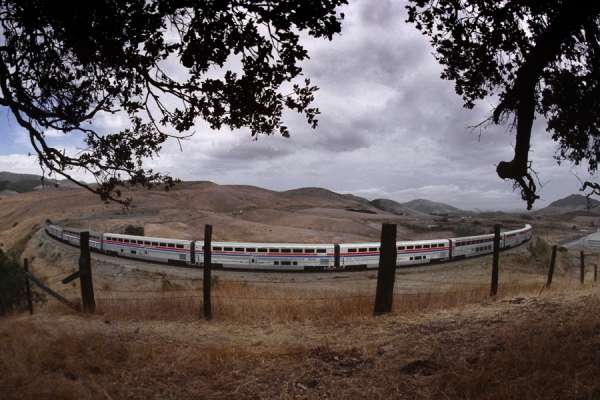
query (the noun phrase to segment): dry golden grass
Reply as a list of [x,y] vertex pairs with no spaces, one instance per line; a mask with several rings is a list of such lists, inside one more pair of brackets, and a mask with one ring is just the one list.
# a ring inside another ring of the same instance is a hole
[[[377,272],[322,275],[298,274],[268,274],[260,277],[213,271],[212,321],[202,319],[202,271],[152,265],[137,267],[122,261],[93,260],[97,314],[79,314],[52,300],[36,309],[35,316],[18,315],[0,320],[0,399],[45,398],[61,399],[178,398],[234,399],[351,398],[381,399],[402,398],[431,399],[463,398],[566,399],[600,398],[598,375],[600,340],[600,299],[593,283],[579,284],[576,255],[560,254],[552,288],[544,288],[547,260],[538,245],[502,254],[499,295],[490,299],[490,258],[397,271],[393,314],[372,317]],[[182,204],[201,204],[190,200],[198,191],[178,191],[167,208],[156,209],[150,202],[129,213],[114,213],[115,220],[106,221],[109,209],[94,210],[99,221],[82,219],[84,225],[110,230],[133,221],[157,230],[169,220],[169,228],[194,238],[204,223],[213,223],[224,232],[258,232],[263,240],[286,238],[319,240],[324,228],[296,224],[294,229],[288,229],[291,212],[315,215],[310,221],[327,221],[319,210],[299,208],[297,201],[288,200],[275,211],[263,211],[259,202],[274,204],[268,192],[253,196],[251,201],[237,199],[241,189],[237,188],[226,205],[215,193],[215,204],[225,204],[225,209],[182,211]],[[60,280],[74,271],[78,255],[34,235],[24,256],[30,257],[32,270],[52,287],[75,301],[80,297],[78,284],[61,285]],[[30,220],[15,214],[24,205],[14,202],[12,210],[5,205],[3,239],[9,245],[18,228],[26,232],[48,215],[46,209]],[[332,238],[372,237],[380,219],[363,221],[349,231],[337,228]],[[188,228],[171,219],[175,216],[196,221]],[[93,203],[80,202],[88,208],[76,212],[88,216]],[[244,217],[225,214],[243,208]]]
[[596,287],[563,277],[540,295],[539,278],[520,284],[507,282],[499,287],[502,295],[490,301],[488,288],[447,286],[425,292],[400,294],[394,298],[394,314],[372,318],[372,293],[344,289],[309,292],[259,284],[221,281],[213,290],[213,321],[201,320],[201,297],[179,298],[181,291],[164,291],[161,300],[143,299],[121,301],[99,298],[96,316],[79,315],[52,301],[32,317],[16,316],[3,320],[0,333],[0,398],[54,398],[58,399],[107,398],[298,398],[468,398],[571,399],[596,398],[600,395],[599,357],[600,343],[600,300]]

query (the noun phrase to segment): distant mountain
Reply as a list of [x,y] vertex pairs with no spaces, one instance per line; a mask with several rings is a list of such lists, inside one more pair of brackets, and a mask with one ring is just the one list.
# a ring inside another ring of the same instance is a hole
[[41,175],[27,174],[22,174],[6,172],[0,172],[0,181],[9,182],[17,182],[27,180],[35,180],[40,184]]
[[561,199],[553,202],[547,207],[558,207],[576,209],[591,209],[600,206],[600,201],[590,198],[589,199],[585,196],[577,194],[573,194]]
[[[4,172],[0,172],[0,198],[8,197],[16,194],[28,192],[42,188],[42,175],[12,173],[2,171]],[[52,179],[48,178],[44,178],[43,183],[43,187],[52,187],[57,184],[61,186],[71,186],[75,184],[65,179],[61,180]]]
[[407,208],[427,214],[438,215],[448,215],[465,214],[469,212],[467,212],[451,206],[441,203],[434,202],[429,200],[421,199],[417,199],[405,203],[401,203],[401,205]]
[[324,188],[314,187],[306,187],[302,188],[294,189],[281,192],[283,195],[293,197],[301,196],[310,197],[318,197],[326,199],[331,199],[340,200],[344,199],[365,204],[369,204],[368,200],[364,198],[350,194],[340,194]]
[[401,204],[395,201],[387,199],[376,199],[368,203],[376,208],[380,210],[398,215],[406,215],[409,210],[401,205]]

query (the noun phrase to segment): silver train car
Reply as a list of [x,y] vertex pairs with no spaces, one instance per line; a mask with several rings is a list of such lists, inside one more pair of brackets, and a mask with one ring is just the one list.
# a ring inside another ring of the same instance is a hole
[[[306,271],[341,270],[360,270],[378,268],[381,243],[306,244],[234,242],[211,242],[211,265],[215,268],[251,270]],[[204,242],[200,241],[160,238],[97,232],[90,231],[90,249],[112,255],[156,262],[195,266],[202,266],[204,262]],[[477,236],[409,241],[397,241],[396,246],[397,250],[396,263],[398,267],[440,262],[482,255],[493,252],[494,234],[486,234]],[[79,246],[81,229],[62,227],[47,220],[45,229],[49,235],[72,245]],[[532,238],[532,226],[527,224],[524,228],[500,233],[500,249],[518,246]]]

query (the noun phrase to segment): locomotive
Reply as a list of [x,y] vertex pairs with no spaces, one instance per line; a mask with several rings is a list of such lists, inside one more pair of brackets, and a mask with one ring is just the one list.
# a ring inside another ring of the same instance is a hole
[[[338,270],[362,270],[378,268],[380,249],[380,242],[325,244],[227,242],[211,242],[211,264],[213,268],[252,270],[311,271]],[[115,256],[158,262],[196,266],[204,266],[204,242],[176,239],[160,238],[89,231],[89,246],[92,250]],[[400,267],[460,259],[493,252],[494,233],[475,236],[407,241],[397,241],[396,266]],[[79,246],[82,229],[63,227],[48,220],[45,229],[48,234],[66,243]],[[532,227],[528,224],[523,228],[500,233],[500,250],[516,246],[530,240],[532,236]]]

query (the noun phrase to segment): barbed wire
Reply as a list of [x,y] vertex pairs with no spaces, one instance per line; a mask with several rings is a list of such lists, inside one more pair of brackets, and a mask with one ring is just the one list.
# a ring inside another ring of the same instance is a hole
[[[162,276],[162,275],[147,277],[132,276],[114,275],[93,273],[93,277],[106,277],[124,279],[143,279],[148,280],[163,279],[167,279],[167,276]],[[202,278],[186,278],[168,277],[168,280],[175,281],[183,280],[192,281],[202,281]]]

